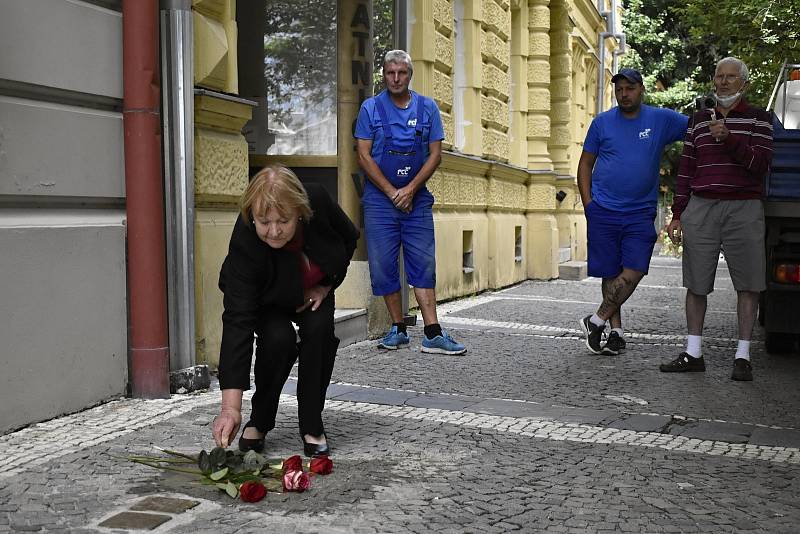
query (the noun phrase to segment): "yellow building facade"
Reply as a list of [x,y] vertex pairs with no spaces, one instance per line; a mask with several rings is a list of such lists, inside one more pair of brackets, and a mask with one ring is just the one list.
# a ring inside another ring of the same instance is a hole
[[[437,256],[437,296],[441,301],[506,286],[528,279],[558,278],[560,262],[586,260],[585,221],[575,179],[578,160],[586,131],[597,110],[599,69],[605,69],[604,81],[610,80],[613,39],[606,40],[602,55],[597,44],[608,28],[597,4],[584,0],[408,0],[403,3],[407,48],[414,61],[413,90],[434,98],[441,111],[446,136],[442,164],[427,185],[436,199],[434,209]],[[221,333],[222,295],[215,285],[237,210],[236,201],[248,182],[248,170],[267,161],[284,161],[291,166],[335,168],[337,200],[354,221],[360,221],[360,205],[352,174],[357,173],[351,129],[361,100],[371,88],[360,72],[366,62],[371,66],[371,50],[359,36],[372,28],[358,28],[374,16],[371,0],[337,0],[337,155],[300,158],[250,154],[242,129],[251,117],[252,107],[224,96],[238,94],[236,0],[193,0],[195,86],[221,93],[195,96],[195,277],[197,362],[216,365]],[[344,285],[337,292],[337,308],[367,308],[373,334],[387,327],[382,301],[371,296],[364,246],[359,249]]]

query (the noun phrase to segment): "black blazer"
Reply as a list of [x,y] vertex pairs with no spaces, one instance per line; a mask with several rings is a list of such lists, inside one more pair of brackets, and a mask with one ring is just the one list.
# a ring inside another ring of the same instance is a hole
[[[230,241],[228,254],[223,263],[220,274],[219,285],[224,294],[223,330],[219,364],[219,381],[221,389],[248,389],[254,334],[260,313],[263,309],[284,310],[289,318],[303,302],[302,276],[296,252],[272,248],[258,237],[253,224],[245,225],[240,215],[235,224]],[[322,186],[307,183],[306,188],[313,214],[310,221],[303,221],[304,252],[310,261],[318,265],[325,275],[320,284],[332,286],[332,291],[343,282],[360,233],[343,211],[330,197]]]

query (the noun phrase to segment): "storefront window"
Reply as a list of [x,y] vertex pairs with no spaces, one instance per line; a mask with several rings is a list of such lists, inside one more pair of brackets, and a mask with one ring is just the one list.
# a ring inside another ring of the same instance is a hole
[[336,0],[266,0],[266,25],[264,35],[264,76],[268,133],[271,142],[267,149],[267,154],[288,155],[335,155],[337,151],[337,66],[336,45],[337,39]]

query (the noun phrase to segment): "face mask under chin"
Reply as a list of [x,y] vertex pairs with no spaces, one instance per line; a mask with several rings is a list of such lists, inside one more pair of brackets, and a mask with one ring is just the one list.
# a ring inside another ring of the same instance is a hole
[[736,100],[742,96],[742,92],[738,90],[738,92],[732,95],[726,96],[720,96],[714,92],[714,97],[719,105],[725,108],[730,107]]

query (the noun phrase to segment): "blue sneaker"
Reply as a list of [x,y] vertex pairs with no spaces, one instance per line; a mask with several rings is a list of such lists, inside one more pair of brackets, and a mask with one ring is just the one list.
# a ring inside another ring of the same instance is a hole
[[465,346],[453,340],[445,330],[442,330],[442,335],[435,336],[433,339],[429,339],[425,336],[423,336],[421,351],[427,353],[434,353],[452,355],[459,355],[466,352]]
[[379,348],[394,350],[399,348],[400,346],[409,344],[409,337],[407,333],[399,332],[396,326],[393,325],[388,333],[384,337],[378,345]]

